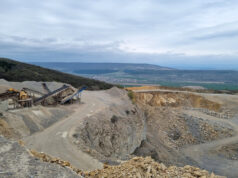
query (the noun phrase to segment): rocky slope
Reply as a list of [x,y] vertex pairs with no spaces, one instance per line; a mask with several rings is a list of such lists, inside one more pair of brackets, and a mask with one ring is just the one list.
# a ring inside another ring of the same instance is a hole
[[108,160],[112,161],[118,159],[128,159],[130,156],[141,143],[145,138],[146,127],[144,113],[131,103],[127,95],[127,92],[114,87],[106,92],[112,97],[119,98],[119,101],[120,102],[108,105],[105,109],[85,119],[83,123],[77,127],[74,131],[73,138],[74,142],[78,145],[83,149],[102,160]]

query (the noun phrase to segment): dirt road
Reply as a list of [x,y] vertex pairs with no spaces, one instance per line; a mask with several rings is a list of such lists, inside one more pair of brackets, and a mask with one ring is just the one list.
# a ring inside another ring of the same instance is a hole
[[85,153],[81,151],[72,143],[70,138],[72,135],[72,131],[76,125],[79,125],[84,119],[97,112],[104,109],[107,105],[105,104],[112,100],[109,95],[102,91],[93,92],[85,91],[82,96],[82,100],[83,104],[76,104],[65,107],[72,107],[72,115],[55,124],[41,132],[35,134],[31,136],[24,139],[26,146],[39,152],[44,152],[55,157],[58,157],[64,160],[70,161],[72,165],[80,169],[85,170],[92,170],[102,168],[102,163]]

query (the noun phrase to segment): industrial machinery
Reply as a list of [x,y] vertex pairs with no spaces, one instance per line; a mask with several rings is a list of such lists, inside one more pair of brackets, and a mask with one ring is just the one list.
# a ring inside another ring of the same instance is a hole
[[31,107],[32,105],[32,98],[28,95],[26,91],[23,90],[19,91],[13,88],[9,88],[5,93],[0,94],[0,100],[9,100],[12,105],[13,105],[13,110],[14,108],[25,107]]
[[11,98],[15,101],[14,106],[15,107],[19,107],[20,104],[20,107],[31,107],[32,105],[32,98],[28,95],[26,91],[23,90],[19,91],[13,88],[11,88],[7,90],[8,95],[9,94],[13,94],[14,95],[15,93],[15,97]]
[[8,101],[9,109],[12,109],[26,107],[30,107],[33,105],[45,105],[43,106],[60,104],[62,105],[68,103],[74,103],[75,101],[79,101],[80,103],[80,98],[82,91],[86,89],[88,87],[83,87],[80,89],[75,89],[74,87],[67,85],[63,85],[59,88],[55,90],[51,91],[45,83],[43,83],[42,86],[46,93],[47,94],[44,94],[38,91],[32,90],[34,89],[24,88],[20,91],[16,89],[12,88],[9,88],[5,93],[1,93],[0,96],[0,100],[3,101],[5,100]]
[[6,93],[7,95],[10,94],[11,96],[11,93],[13,97],[14,95],[18,97],[19,100],[24,100],[29,98],[28,94],[23,90],[19,91],[13,88],[9,88],[11,89],[8,89]]

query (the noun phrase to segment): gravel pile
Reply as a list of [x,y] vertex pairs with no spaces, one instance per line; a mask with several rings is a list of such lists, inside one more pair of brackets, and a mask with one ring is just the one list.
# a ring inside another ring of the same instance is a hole
[[105,177],[109,178],[128,177],[132,177],[141,178],[146,177],[151,178],[158,177],[165,178],[176,177],[181,178],[179,177],[190,178],[220,178],[223,176],[218,176],[205,170],[202,170],[198,168],[190,166],[180,167],[173,166],[167,167],[163,164],[159,164],[149,157],[144,158],[140,157],[136,157],[132,159],[121,164],[117,166],[112,166],[104,165],[104,169],[100,170],[96,170],[91,172],[87,172],[85,173],[85,177],[94,178],[98,178]]
[[[9,82],[3,79],[0,79],[0,92],[2,93],[6,91],[7,89],[12,88],[19,90],[21,90],[23,88],[27,88],[38,91],[42,93],[45,93],[45,91],[42,86],[42,82],[31,81],[17,82]],[[55,82],[44,82],[45,83],[47,84],[48,88],[52,91],[57,89],[61,87],[62,87],[63,83]]]

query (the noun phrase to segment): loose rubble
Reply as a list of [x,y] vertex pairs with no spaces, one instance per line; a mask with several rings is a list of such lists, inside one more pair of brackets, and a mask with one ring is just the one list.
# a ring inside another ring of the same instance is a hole
[[28,151],[35,157],[38,158],[44,162],[54,163],[59,165],[63,167],[67,167],[71,169],[75,172],[80,175],[84,175],[83,174],[82,170],[76,168],[71,165],[70,162],[61,160],[60,158],[55,158],[46,154],[42,152],[40,153],[34,150],[32,150]]
[[73,167],[68,161],[64,161],[58,158],[54,158],[44,153],[39,153],[34,150],[30,150],[30,153],[37,158],[45,162],[54,163],[59,165],[63,167],[67,167],[71,169],[79,175],[88,178],[103,178],[101,177],[107,178],[130,177],[141,178],[146,177],[150,178],[159,177],[166,178],[173,177],[196,178],[223,178],[223,176],[218,176],[213,173],[209,173],[208,171],[204,170],[188,165],[183,167],[179,167],[173,166],[167,167],[162,163],[157,163],[150,157],[142,158],[144,157],[135,157],[128,161],[126,161],[121,164],[117,166],[110,166],[104,163],[104,168],[100,170],[96,170],[89,172],[84,172],[81,170]]
[[114,166],[104,165],[104,169],[100,170],[97,170],[89,172],[85,172],[85,177],[94,178],[98,178],[105,177],[110,178],[127,177],[144,178],[142,177],[151,178],[157,177],[166,178],[174,177],[195,178],[222,178],[222,176],[218,176],[213,173],[209,173],[208,171],[199,169],[200,168],[193,167],[188,165],[183,167],[178,167],[174,166],[166,167],[162,162],[161,164],[156,162],[152,159],[149,157],[144,158],[140,157],[134,157],[134,158],[121,164],[117,166]]

